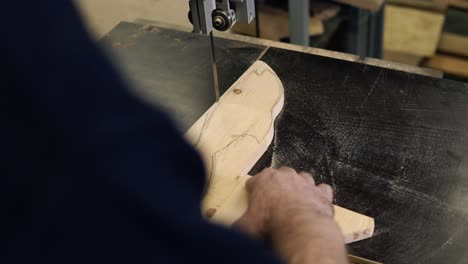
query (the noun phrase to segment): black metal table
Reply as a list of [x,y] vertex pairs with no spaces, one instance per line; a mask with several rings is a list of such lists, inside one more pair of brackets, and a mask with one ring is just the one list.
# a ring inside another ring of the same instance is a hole
[[[276,123],[276,137],[270,148],[253,169],[252,173],[266,166],[290,166],[303,171],[316,171],[317,182],[326,182],[335,189],[337,205],[374,217],[376,222],[375,237],[349,245],[350,253],[386,263],[468,263],[468,146],[468,84],[353,62],[226,39],[216,39],[221,87],[225,90],[259,57],[273,68],[283,82],[285,89],[285,106]],[[182,131],[187,130],[208,108],[215,100],[212,86],[208,39],[204,36],[158,27],[122,22],[102,40],[102,44],[110,49],[115,61],[135,88],[135,92],[150,104],[162,105],[174,118]]]

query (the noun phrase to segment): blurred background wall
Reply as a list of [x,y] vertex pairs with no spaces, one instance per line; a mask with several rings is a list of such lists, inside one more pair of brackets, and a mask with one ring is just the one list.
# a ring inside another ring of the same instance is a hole
[[[374,57],[401,63],[432,68],[443,71],[447,77],[468,82],[468,0],[314,0],[309,3],[308,40],[304,45],[355,54],[364,57]],[[189,0],[75,0],[90,31],[99,39],[121,21],[133,21],[138,18],[165,22],[171,24],[189,27],[191,26],[187,18]],[[258,16],[258,28],[255,23],[249,26],[237,26],[232,30],[236,33],[278,41],[289,42],[291,17],[297,20],[298,15],[288,11],[288,0],[257,0]],[[297,3],[306,0],[293,0]]]
[[121,21],[133,21],[138,18],[161,21],[173,24],[185,26],[190,26],[187,16],[188,10],[188,1],[182,0],[73,0],[80,10],[87,25],[90,30],[98,39],[108,32]]

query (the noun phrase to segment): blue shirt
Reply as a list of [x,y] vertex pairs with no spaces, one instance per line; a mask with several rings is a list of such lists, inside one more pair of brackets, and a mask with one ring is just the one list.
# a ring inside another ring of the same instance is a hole
[[20,1],[7,0],[2,5],[0,50],[1,54],[0,137],[0,179],[2,218],[0,237],[2,242],[0,263],[258,263],[278,263],[278,258],[260,242],[251,240],[238,232],[209,224],[201,217],[200,206],[204,184],[204,170],[200,158],[178,133],[170,120],[162,113],[146,105],[132,96],[108,60],[88,36],[70,0]]

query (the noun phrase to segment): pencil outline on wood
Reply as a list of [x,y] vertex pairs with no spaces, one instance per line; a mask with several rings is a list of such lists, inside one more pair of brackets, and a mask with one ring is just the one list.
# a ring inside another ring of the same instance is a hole
[[[245,182],[251,177],[247,174],[267,149],[273,140],[275,119],[279,114],[284,104],[284,92],[283,85],[274,71],[265,62],[257,61],[245,72],[203,116],[187,131],[186,136],[200,152],[204,159],[208,175],[209,187],[202,204],[203,211],[212,207],[215,211],[211,218],[214,222],[229,226],[245,212],[248,204],[248,197],[245,187]],[[374,219],[334,205],[335,211],[335,219],[342,230],[346,242],[348,243],[371,237],[374,230]]]
[[[256,140],[259,146],[257,153],[259,154],[251,158],[252,162],[245,165],[243,169],[239,170],[238,175],[243,175],[247,174],[267,149],[273,139],[274,122],[276,117],[282,109],[284,102],[283,86],[281,82],[274,72],[269,66],[262,62],[257,62],[240,77],[210,109],[198,120],[186,134],[186,136],[192,139],[193,144],[197,149],[201,150],[200,142],[207,126],[212,122],[212,118],[216,113],[220,106],[224,104],[230,98],[229,95],[230,94],[237,90],[245,93],[246,88],[242,86],[250,76],[259,77],[265,74],[269,73],[272,78],[275,82],[277,86],[277,91],[273,91],[278,94],[273,103],[270,111],[269,120],[267,121],[268,127],[261,136],[253,135],[245,132],[239,134],[220,149],[213,152],[210,162],[205,161],[208,173],[208,188],[214,184],[215,178],[213,175],[217,167],[215,162],[217,155],[228,148],[234,143],[244,137],[248,136]],[[201,128],[195,128],[200,125],[201,120],[203,120]]]

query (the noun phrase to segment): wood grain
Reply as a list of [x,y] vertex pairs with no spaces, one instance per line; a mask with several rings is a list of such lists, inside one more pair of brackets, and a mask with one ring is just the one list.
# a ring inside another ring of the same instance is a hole
[[[284,91],[282,83],[272,69],[263,62],[257,61],[224,94],[188,131],[186,136],[200,152],[204,159],[209,181],[209,187],[202,204],[203,212],[210,211],[210,219],[217,223],[229,226],[233,223],[246,211],[248,204],[248,196],[245,186],[246,181],[251,177],[247,174],[267,149],[273,139],[274,131],[274,122],[284,104]],[[337,206],[335,206],[335,219],[340,227],[347,243],[371,237],[374,229],[374,219]]]
[[[271,68],[263,62],[257,62],[248,69],[225,93],[188,131],[186,135],[198,150],[204,158],[209,180],[210,187],[203,203],[203,208],[214,208],[218,211],[236,187],[243,182],[239,176],[247,174],[267,149],[273,138],[273,122],[281,110],[284,102],[283,87],[281,82]],[[221,215],[217,212],[213,220]]]

